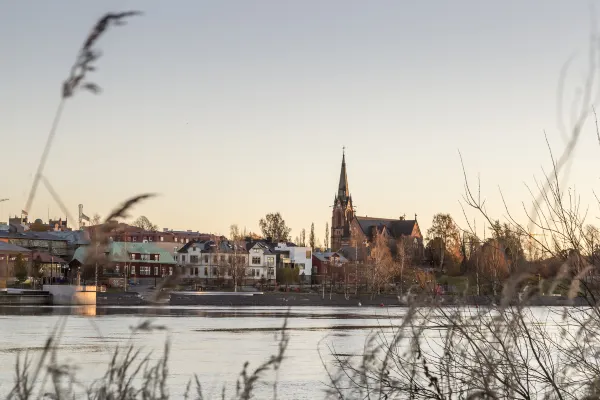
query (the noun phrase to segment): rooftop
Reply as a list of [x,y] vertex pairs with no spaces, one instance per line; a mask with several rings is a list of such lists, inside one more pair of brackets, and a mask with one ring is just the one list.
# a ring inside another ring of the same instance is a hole
[[[127,242],[111,242],[108,246],[108,250],[107,254],[110,261],[117,262],[131,262],[129,255],[133,253],[146,254],[159,254],[159,260],[136,260],[136,262],[141,262],[151,264],[176,264],[175,260],[170,252],[156,246],[151,243]],[[72,259],[84,264],[89,246],[82,246],[77,249]]]
[[31,250],[18,246],[4,242],[0,241],[0,252],[8,252],[19,253],[23,253],[27,252],[27,253],[31,252]]

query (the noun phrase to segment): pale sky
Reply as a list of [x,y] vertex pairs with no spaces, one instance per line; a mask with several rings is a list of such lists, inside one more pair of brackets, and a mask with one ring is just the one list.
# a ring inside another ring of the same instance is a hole
[[[295,235],[315,221],[317,237],[322,240],[338,183],[342,146],[346,146],[350,189],[359,215],[393,217],[417,215],[424,232],[436,212],[450,212],[459,222],[464,221],[459,203],[464,188],[458,150],[462,152],[469,175],[480,175],[489,211],[501,218],[504,213],[498,187],[517,214],[528,195],[524,186],[549,165],[543,130],[557,155],[566,143],[558,130],[557,91],[562,66],[573,56],[564,96],[567,123],[574,94],[584,80],[591,27],[590,4],[594,4],[600,17],[600,2],[553,0],[454,1],[270,0],[248,1],[0,0],[0,143],[3,159],[0,196],[11,200],[0,205],[1,220],[23,208],[59,98],[60,85],[89,29],[104,12],[138,9],[146,14],[110,31],[98,44],[103,53],[92,79],[104,89],[100,96],[81,92],[68,102],[45,172],[74,217],[81,202],[87,215],[106,215],[116,204],[140,192],[158,192],[160,196],[135,208],[134,217],[143,214],[161,227],[227,234],[232,222],[258,232],[258,220],[268,212],[280,211]],[[569,178],[595,213],[591,189],[597,187],[600,150],[591,124],[587,124]],[[29,215],[44,218],[61,216],[59,208],[42,186]]]

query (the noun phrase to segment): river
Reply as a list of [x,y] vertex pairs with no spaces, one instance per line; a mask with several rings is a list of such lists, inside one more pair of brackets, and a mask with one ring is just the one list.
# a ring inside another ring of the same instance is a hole
[[[167,339],[171,344],[169,363],[169,390],[172,398],[181,398],[188,382],[196,373],[201,383],[205,398],[220,398],[223,385],[230,395],[235,388],[235,382],[245,362],[250,362],[250,370],[277,352],[278,342],[276,336],[287,315],[290,339],[286,357],[278,374],[277,394],[279,399],[312,399],[323,398],[327,380],[321,356],[327,365],[332,365],[332,352],[345,355],[360,354],[368,334],[398,321],[406,310],[402,308],[357,308],[297,307],[289,310],[285,308],[247,307],[240,308],[224,307],[87,307],[5,307],[0,309],[0,397],[5,397],[14,381],[16,354],[26,351],[38,356],[48,335],[62,318],[66,320],[58,351],[59,360],[78,367],[77,378],[86,385],[103,375],[116,346],[125,346],[130,343],[146,352],[152,351],[152,359],[159,359]],[[155,325],[167,328],[159,331],[142,331],[132,334],[132,328],[149,319]],[[263,383],[257,387],[256,398],[271,398],[273,389]],[[275,379],[274,374],[268,374],[267,382]]]

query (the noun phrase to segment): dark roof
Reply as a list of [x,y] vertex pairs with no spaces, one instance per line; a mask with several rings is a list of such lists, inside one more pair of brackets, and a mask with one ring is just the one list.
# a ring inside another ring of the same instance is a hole
[[335,257],[339,258],[339,262],[342,263],[347,262],[348,260],[344,255],[338,252],[312,252],[313,256],[323,262],[329,262],[332,257],[336,258]]
[[66,261],[61,258],[57,256],[54,256],[47,252],[41,251],[38,252],[33,252],[32,257],[33,261],[39,261],[43,263],[45,263],[66,264]]
[[383,218],[365,217],[356,216],[355,218],[364,234],[371,239],[373,238],[374,228],[379,232],[385,227],[392,236],[396,238],[403,236],[410,236],[412,233],[417,222],[416,220],[388,219]]
[[87,232],[82,230],[77,230],[75,231],[54,231],[48,232],[49,234],[68,241],[70,244],[77,245],[86,245],[90,243]]
[[216,244],[212,241],[191,241],[187,243],[184,246],[178,250],[178,253],[187,253],[189,248],[194,246],[199,247],[201,251],[205,251],[209,249],[210,247],[215,245]]
[[48,232],[35,232],[31,231],[21,232],[12,232],[0,231],[0,238],[17,239],[32,239],[52,241],[69,241],[65,238],[62,238],[56,235],[52,234]]
[[0,252],[16,252],[20,253],[31,252],[31,250],[18,246],[4,242],[0,241]]

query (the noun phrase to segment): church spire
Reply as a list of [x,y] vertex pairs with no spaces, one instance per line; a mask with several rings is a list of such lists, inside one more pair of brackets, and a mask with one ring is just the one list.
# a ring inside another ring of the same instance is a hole
[[349,196],[349,191],[347,175],[346,171],[345,152],[345,147],[343,147],[343,155],[341,169],[339,184],[338,189],[338,197],[340,198],[347,199]]

